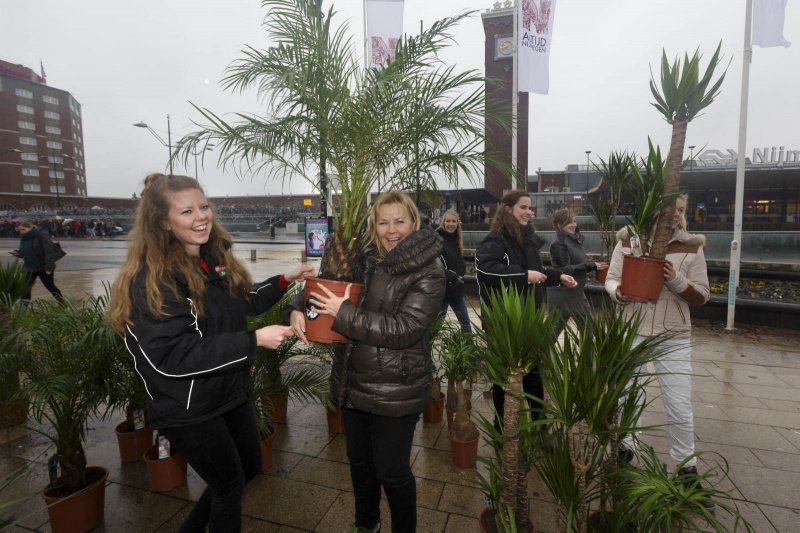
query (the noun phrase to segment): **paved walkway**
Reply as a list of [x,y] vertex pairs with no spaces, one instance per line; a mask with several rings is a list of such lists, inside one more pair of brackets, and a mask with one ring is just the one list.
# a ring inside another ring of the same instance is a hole
[[[694,331],[694,401],[697,449],[721,453],[729,462],[735,489],[729,481],[719,480],[721,486],[730,489],[757,533],[800,531],[800,337],[797,333],[767,328],[750,328],[728,334],[718,325],[698,321]],[[244,532],[350,532],[352,520],[353,498],[343,436],[328,433],[323,407],[290,402],[288,422],[278,427],[273,466],[247,486],[243,503]],[[88,464],[105,466],[110,472],[107,494],[103,532],[175,532],[204,488],[203,481],[189,469],[188,483],[165,494],[151,492],[145,464],[120,464],[113,428],[122,417],[92,423],[87,448]],[[478,531],[477,517],[484,505],[483,494],[473,486],[474,470],[458,470],[451,462],[446,424],[418,423],[411,463],[418,482],[419,531],[455,533]],[[63,242],[69,255],[60,262],[55,281],[64,293],[77,296],[102,293],[104,282],[112,282],[124,253],[123,241]],[[39,435],[17,428],[0,436],[0,476],[26,461],[38,458],[47,446]],[[256,279],[285,271],[300,260],[300,246],[245,245],[238,251],[243,259],[250,259],[250,249],[256,249],[257,263],[248,263]],[[531,511],[538,532],[556,533],[555,508],[546,490],[532,473],[529,496]],[[42,500],[35,498],[25,505],[26,517],[14,531],[50,531]],[[0,493],[0,505],[18,495],[39,490],[47,483],[41,470]],[[666,437],[657,431],[642,437],[659,451],[666,463]],[[664,423],[660,402],[656,399],[643,420],[648,425]],[[475,390],[472,404],[482,413],[489,413],[490,398]],[[0,239],[0,255],[4,256],[17,243]],[[383,501],[384,531],[389,531],[388,508]],[[37,282],[33,297],[50,297]],[[657,387],[648,396],[658,397]]]

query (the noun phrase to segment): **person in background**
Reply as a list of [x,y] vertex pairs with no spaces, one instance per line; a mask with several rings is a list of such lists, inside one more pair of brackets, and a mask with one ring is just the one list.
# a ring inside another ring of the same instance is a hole
[[568,209],[563,209],[553,213],[553,224],[556,231],[555,237],[550,246],[551,267],[571,276],[577,281],[577,286],[570,288],[565,286],[547,287],[547,303],[548,313],[554,313],[559,316],[554,334],[556,338],[565,327],[570,317],[574,318],[581,328],[585,325],[587,317],[591,316],[591,307],[584,292],[587,272],[608,269],[608,262],[597,262],[589,261],[583,247],[584,238],[578,230],[575,214]]
[[122,334],[148,391],[147,416],[150,424],[161,432],[208,485],[180,528],[180,532],[239,532],[241,528],[241,501],[244,485],[261,470],[261,452],[259,432],[249,398],[250,382],[250,360],[259,345],[274,349],[293,334],[289,326],[274,325],[248,332],[246,318],[266,311],[278,302],[292,282],[305,279],[313,267],[304,264],[254,286],[247,268],[233,253],[231,235],[216,223],[214,210],[195,178],[152,173],[146,178],[129,241],[127,258],[111,290],[111,318],[114,329]]
[[[635,343],[639,343],[646,337],[667,334],[673,337],[664,342],[667,353],[653,362],[660,389],[665,412],[670,446],[670,455],[676,464],[682,464],[678,480],[689,486],[700,487],[694,454],[694,429],[692,403],[691,326],[689,306],[701,306],[708,302],[710,293],[704,250],[705,236],[689,234],[686,230],[685,210],[687,197],[683,195],[676,199],[674,215],[672,222],[673,234],[668,246],[664,274],[664,285],[657,302],[653,303],[629,300],[620,290],[624,254],[630,254],[628,228],[622,228],[617,235],[618,239],[611,260],[605,286],[606,291],[615,302],[624,306],[624,313],[633,319],[639,315],[641,322]],[[634,458],[634,439],[629,434],[620,445],[619,456],[629,462]],[[710,510],[716,506],[712,500],[705,499],[702,504]]]
[[52,241],[49,236],[42,231],[29,220],[24,220],[17,226],[20,234],[20,245],[18,250],[12,250],[11,254],[22,259],[28,275],[29,289],[22,297],[23,300],[30,300],[32,287],[36,279],[40,279],[45,288],[58,300],[63,300],[62,293],[54,282],[54,274],[56,263]]
[[[442,248],[442,238],[428,226],[421,226],[421,218],[412,200],[402,191],[390,191],[379,196],[371,208],[366,244],[361,254],[361,262],[364,287],[358,304],[351,304],[349,285],[343,297],[335,296],[323,284],[321,293],[311,292],[311,300],[320,313],[334,317],[333,330],[349,338],[338,394],[338,403],[341,408],[355,501],[355,532],[380,532],[380,504],[382,487],[389,504],[393,533],[411,533],[417,531],[416,484],[410,465],[410,460],[414,430],[422,412],[430,401],[432,373],[431,342],[429,331],[439,312],[445,291],[445,271],[439,258]],[[291,323],[297,336],[305,341],[305,314],[298,309],[291,312]]]
[[[577,287],[577,283],[571,276],[554,269],[544,268],[540,255],[541,248],[545,242],[535,231],[534,225],[530,224],[533,214],[530,194],[522,190],[511,190],[503,196],[491,226],[491,230],[476,249],[476,266],[480,297],[483,304],[490,305],[491,292],[513,285],[522,296],[535,299],[537,305],[544,305],[544,296],[542,286],[548,287],[562,285],[569,288]],[[523,377],[523,390],[537,399],[540,405],[544,395],[543,384],[537,367]],[[505,390],[495,383],[492,388],[494,405],[496,414],[495,425],[499,430],[504,414]],[[537,421],[541,413],[532,400],[528,399],[532,409],[531,417]]]
[[472,333],[471,325],[466,302],[463,277],[466,272],[466,263],[463,256],[463,245],[461,224],[458,213],[453,210],[448,210],[443,215],[441,223],[436,232],[442,237],[444,243],[441,256],[444,263],[447,283],[444,300],[441,307],[441,313],[443,317],[447,312],[448,307],[452,308],[464,332]]

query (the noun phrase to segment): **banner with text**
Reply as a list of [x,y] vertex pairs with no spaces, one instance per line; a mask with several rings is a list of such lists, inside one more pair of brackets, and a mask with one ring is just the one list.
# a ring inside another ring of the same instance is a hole
[[540,94],[548,94],[549,88],[549,59],[552,40],[554,16],[556,5],[556,0],[519,0],[518,26],[517,30],[518,38],[518,87],[520,92],[530,92]]
[[380,68],[389,60],[394,60],[396,47],[403,33],[403,20],[404,0],[367,0],[366,4],[367,8],[367,26],[369,67]]

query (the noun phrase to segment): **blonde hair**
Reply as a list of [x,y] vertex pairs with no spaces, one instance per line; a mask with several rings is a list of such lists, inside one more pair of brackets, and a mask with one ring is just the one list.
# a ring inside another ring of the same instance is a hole
[[455,239],[458,248],[461,253],[463,253],[463,248],[462,227],[459,214],[454,210],[451,209],[446,211],[442,216],[440,224],[437,229],[441,229],[447,231],[444,227],[444,223],[447,216],[451,216],[455,217],[456,221]]
[[404,208],[411,220],[414,231],[419,230],[421,225],[419,212],[416,206],[408,195],[400,191],[389,191],[378,196],[371,208],[369,218],[369,224],[366,235],[365,246],[375,244],[378,251],[381,256],[385,256],[388,252],[377,237],[377,226],[379,209],[387,205],[399,204]]
[[[156,173],[145,177],[144,187],[136,210],[134,226],[129,235],[127,257],[112,287],[110,304],[112,327],[123,334],[128,326],[134,324],[131,318],[133,307],[132,288],[136,277],[143,269],[147,271],[145,295],[149,312],[155,316],[167,316],[163,309],[163,288],[170,290],[178,298],[175,274],[179,273],[186,278],[191,296],[199,316],[203,316],[206,292],[206,277],[199,267],[198,259],[187,253],[184,246],[165,225],[169,215],[171,196],[176,193],[191,189],[198,190],[204,195],[203,189],[194,178]],[[231,252],[232,237],[223,227],[216,222],[212,223],[208,241],[204,246],[205,252],[226,269],[225,281],[231,294],[245,298],[252,287],[252,280],[248,270]],[[216,219],[216,213],[212,204],[212,212]]]

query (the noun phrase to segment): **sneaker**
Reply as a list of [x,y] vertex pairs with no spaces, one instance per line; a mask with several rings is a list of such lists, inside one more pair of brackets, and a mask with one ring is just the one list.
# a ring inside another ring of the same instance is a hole
[[[703,490],[703,487],[699,480],[699,475],[696,466],[682,467],[678,472],[679,480],[686,489],[697,490]],[[700,502],[707,511],[715,511],[716,506],[712,499],[707,497],[700,500]]]
[[351,533],[379,533],[381,529],[381,523],[379,519],[378,522],[374,526],[370,528],[366,528],[361,526],[355,526]]
[[629,448],[623,444],[620,444],[617,449],[619,462],[622,463],[631,464],[633,460],[634,456],[634,452]]

